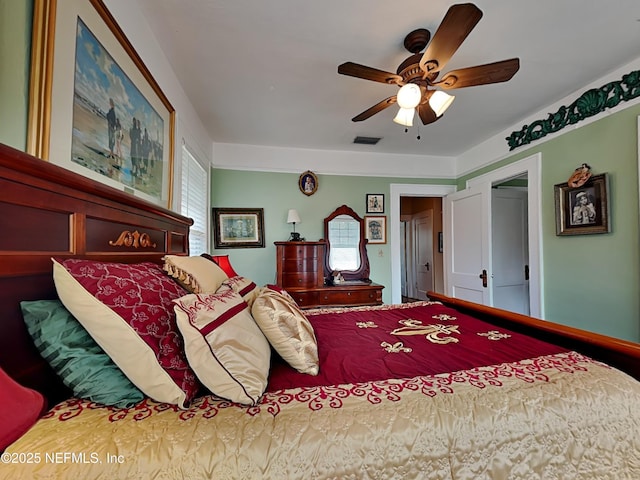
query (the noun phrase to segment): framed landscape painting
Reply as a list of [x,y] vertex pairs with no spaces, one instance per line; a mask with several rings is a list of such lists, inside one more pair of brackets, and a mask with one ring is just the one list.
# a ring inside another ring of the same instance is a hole
[[223,248],[263,248],[265,245],[264,234],[264,210],[261,208],[213,208],[214,240],[214,248],[218,249]]
[[[171,206],[174,130],[174,110],[131,44],[101,0],[59,0],[55,2],[34,0],[34,31],[39,40],[35,42],[32,58],[32,91],[30,109],[28,148],[32,154],[99,181],[166,207]],[[55,17],[55,30],[49,29]]]

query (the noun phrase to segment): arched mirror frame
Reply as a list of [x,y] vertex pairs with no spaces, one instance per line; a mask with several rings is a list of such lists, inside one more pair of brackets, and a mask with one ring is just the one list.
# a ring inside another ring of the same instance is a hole
[[359,223],[360,229],[359,249],[360,259],[360,267],[356,270],[342,270],[340,272],[345,280],[357,280],[365,282],[370,282],[369,276],[370,272],[369,262],[366,247],[367,241],[365,233],[365,226],[364,221],[356,212],[346,205],[342,205],[334,210],[329,216],[324,219],[324,238],[326,243],[324,264],[325,266],[325,276],[329,277],[333,272],[329,265],[330,251],[331,246],[329,239],[329,222],[338,216],[345,215],[349,216]]

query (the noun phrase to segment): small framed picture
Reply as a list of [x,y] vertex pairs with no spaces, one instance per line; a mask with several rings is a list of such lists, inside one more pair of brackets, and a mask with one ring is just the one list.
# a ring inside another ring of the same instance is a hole
[[375,213],[384,213],[384,194],[366,194],[366,214]]
[[263,248],[265,245],[264,234],[264,217],[262,208],[213,208],[214,232],[214,246],[216,249],[221,248]]
[[600,175],[592,176],[588,181],[578,188],[570,188],[567,183],[555,185],[556,235],[579,235],[586,234],[607,233],[611,231],[610,224],[608,190],[608,177],[606,173]]
[[369,244],[386,244],[386,216],[365,216],[365,225],[366,237]]
[[312,195],[317,191],[318,187],[318,181],[317,177],[312,171],[306,171],[300,175],[298,185],[299,183],[299,188],[302,193],[308,196]]

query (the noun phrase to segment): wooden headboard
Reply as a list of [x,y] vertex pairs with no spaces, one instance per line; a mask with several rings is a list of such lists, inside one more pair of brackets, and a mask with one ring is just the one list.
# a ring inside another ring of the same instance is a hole
[[19,304],[23,300],[56,299],[52,275],[52,257],[72,257],[131,263],[145,261],[160,263],[165,254],[188,255],[188,234],[192,220],[168,210],[19,151],[0,143],[0,367],[19,382],[44,394],[51,403],[66,397],[69,393],[37,352],[23,322]]

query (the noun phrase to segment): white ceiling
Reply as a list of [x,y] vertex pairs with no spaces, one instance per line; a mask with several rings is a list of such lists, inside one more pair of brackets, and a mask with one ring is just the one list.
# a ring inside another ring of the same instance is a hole
[[[401,2],[382,0],[137,0],[185,91],[214,142],[223,143],[455,157],[549,105],[639,57],[640,35],[640,0],[478,0],[474,3],[483,11],[483,17],[452,58],[443,72],[519,56],[521,68],[510,82],[455,90],[456,100],[444,116],[434,124],[412,128],[408,133],[392,121],[398,107],[391,107],[357,124],[349,119],[397,91],[397,87],[337,74],[338,64],[349,61],[396,73],[397,66],[411,54],[403,48],[404,35],[417,28],[428,28],[433,35],[452,2],[444,0],[405,0]],[[354,145],[353,140],[357,135],[383,138],[376,146]]]

